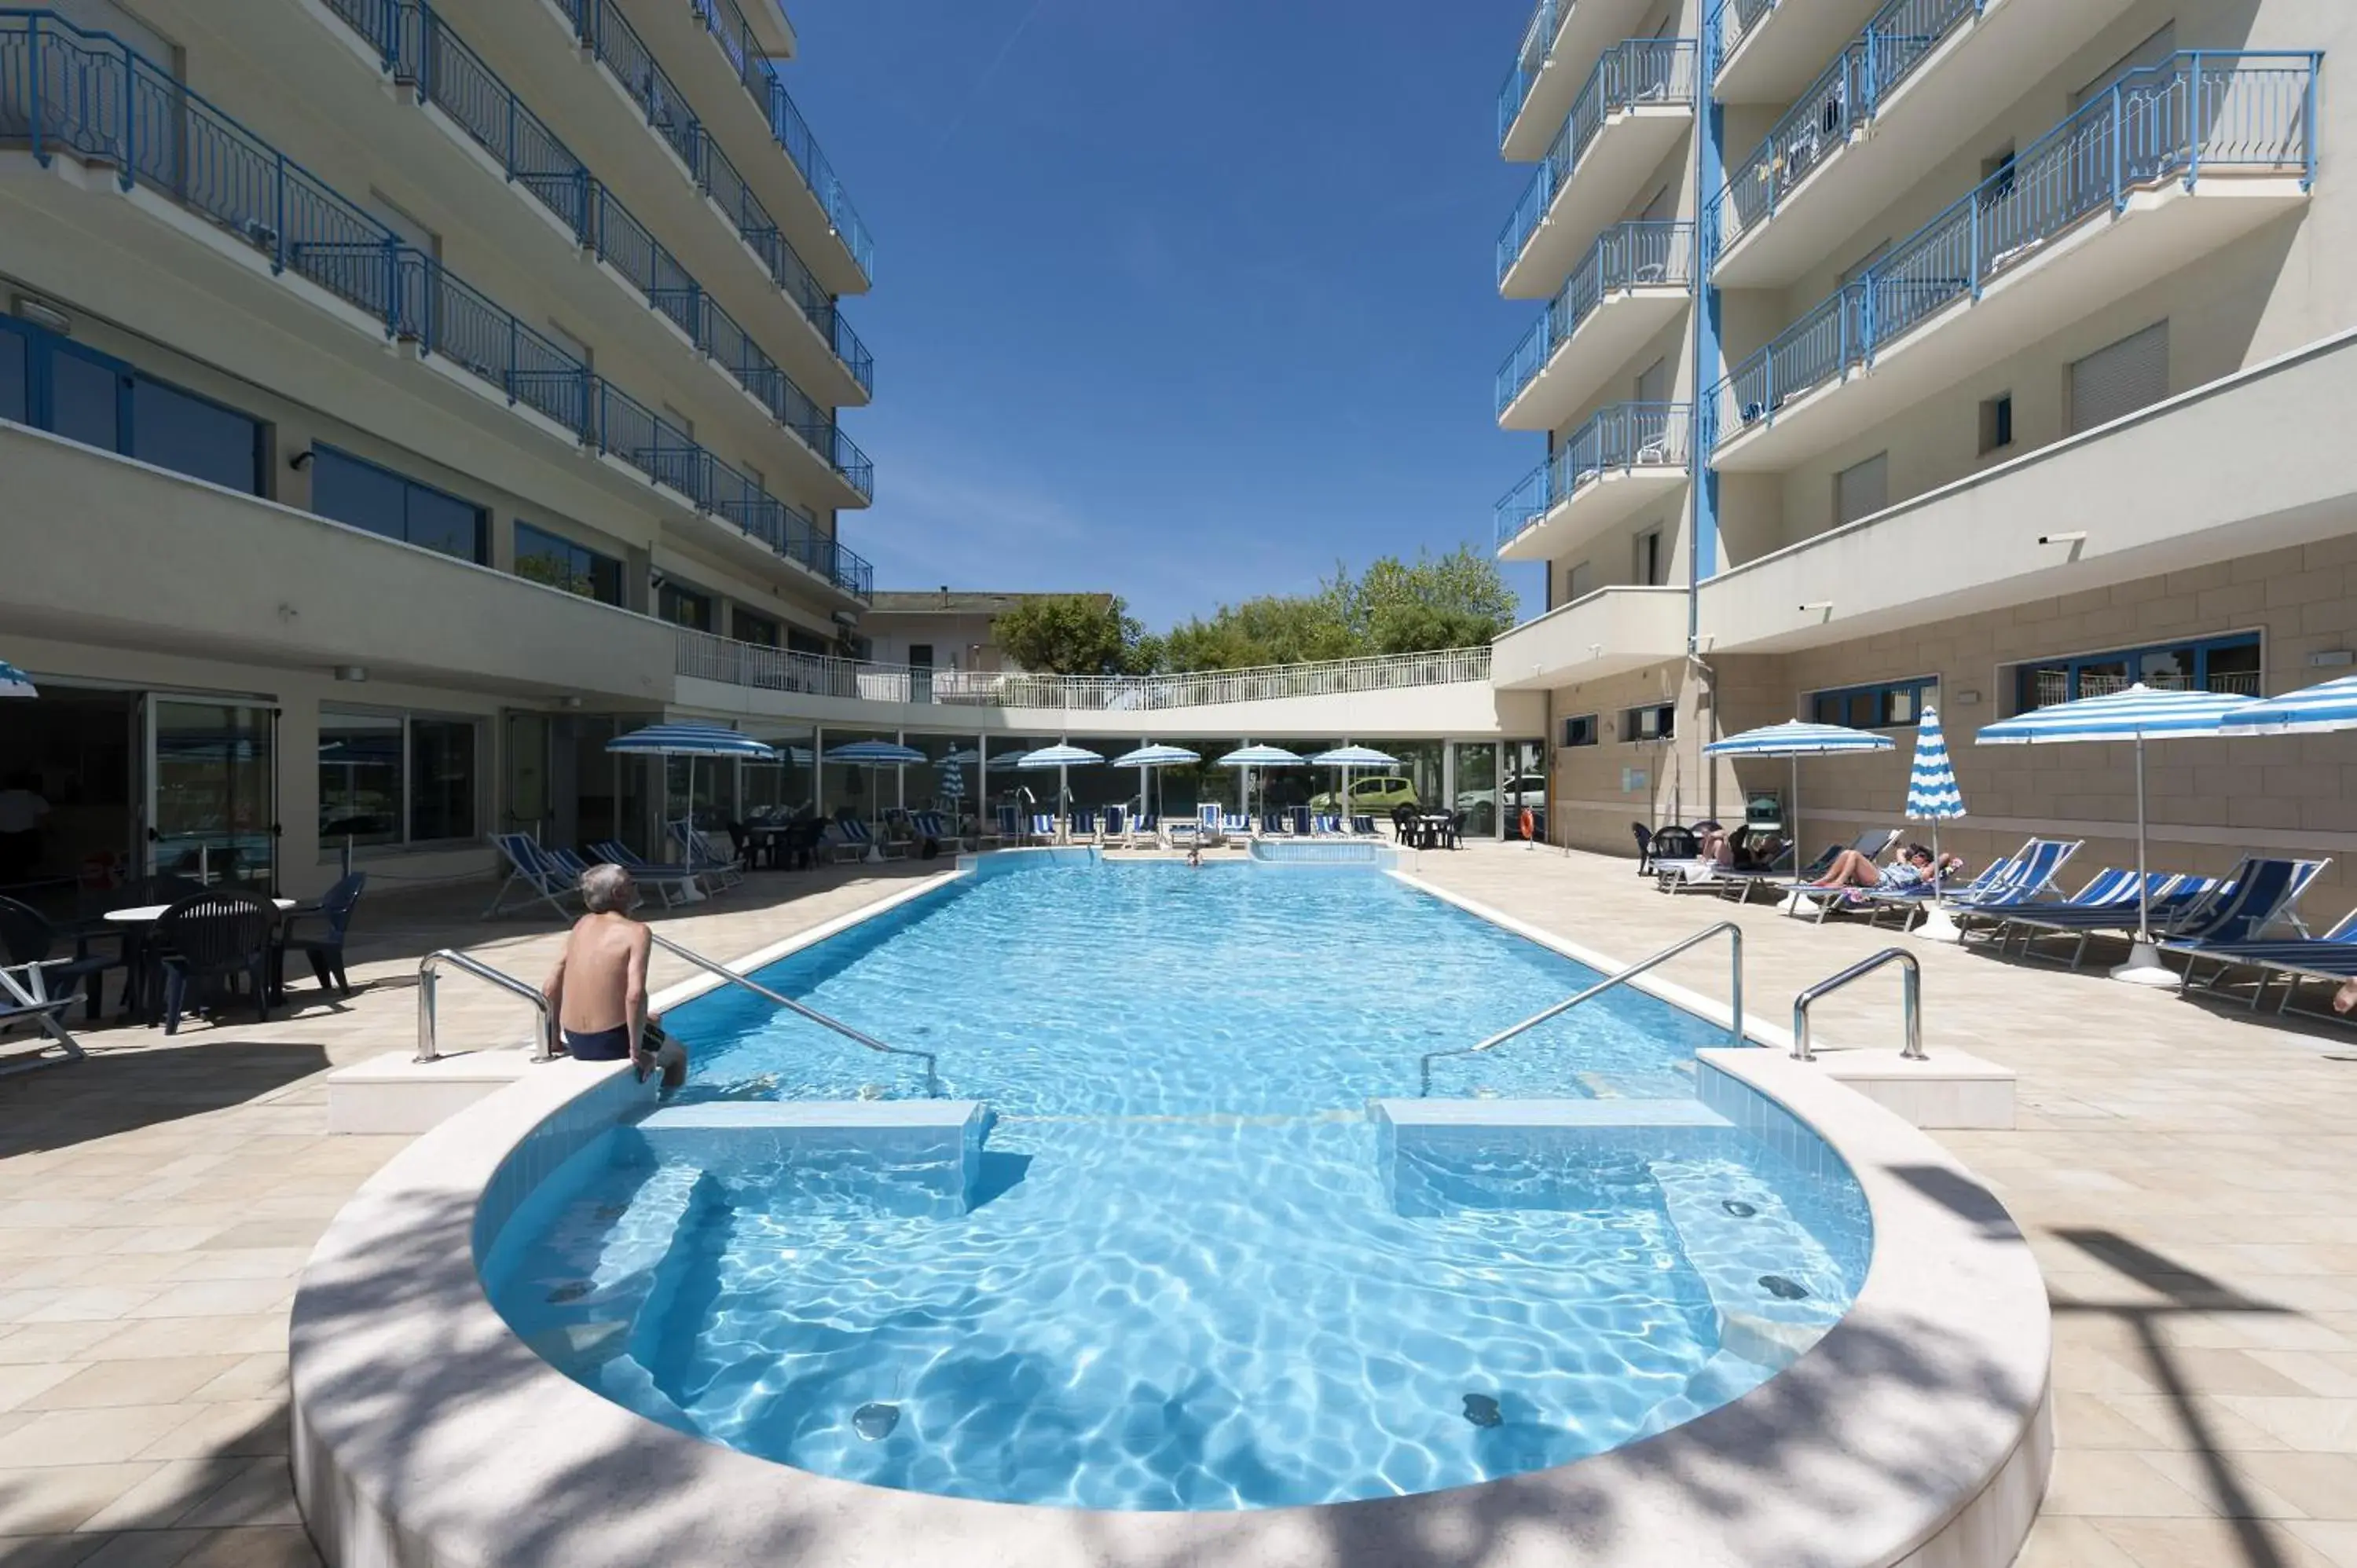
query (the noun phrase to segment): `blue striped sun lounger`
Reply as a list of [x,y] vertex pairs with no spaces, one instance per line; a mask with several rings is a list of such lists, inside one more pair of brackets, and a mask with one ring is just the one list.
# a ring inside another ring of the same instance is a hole
[[2257,970],[2259,978],[2248,1004],[2256,1010],[2275,973],[2285,975],[2287,986],[2277,1012],[2287,1012],[2303,977],[2340,982],[2357,977],[2357,911],[2352,912],[2321,936],[2300,939],[2200,944],[2161,943],[2164,950],[2182,952],[2187,960],[2179,993],[2191,990],[2201,962],[2213,960],[2219,966],[2204,986],[2214,991],[2226,976],[2241,967]]

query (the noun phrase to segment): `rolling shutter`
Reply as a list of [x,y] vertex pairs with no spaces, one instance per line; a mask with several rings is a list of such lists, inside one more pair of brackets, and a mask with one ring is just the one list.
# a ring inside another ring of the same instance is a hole
[[2161,401],[2168,393],[2169,324],[2164,320],[2072,363],[2070,373],[2071,432],[2076,435]]
[[1836,478],[1836,526],[1851,522],[1883,510],[1888,504],[1887,453],[1878,455],[1840,472]]

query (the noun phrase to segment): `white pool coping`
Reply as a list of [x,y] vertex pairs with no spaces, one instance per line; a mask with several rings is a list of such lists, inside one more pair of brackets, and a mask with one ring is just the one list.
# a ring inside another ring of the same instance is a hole
[[[294,1308],[291,1356],[296,1493],[313,1537],[332,1568],[616,1568],[821,1563],[852,1568],[1173,1568],[1194,1563],[1353,1567],[1772,1564],[1781,1568],[2002,1568],[2012,1561],[2043,1496],[2051,1455],[2050,1323],[2044,1286],[2026,1243],[1996,1198],[1938,1145],[1887,1111],[1775,1051],[1705,1051],[1704,1063],[1782,1106],[1822,1136],[1854,1171],[1872,1212],[1876,1245],[1867,1281],[1849,1314],[1793,1365],[1746,1396],[1651,1439],[1559,1467],[1441,1492],[1336,1505],[1215,1513],[1119,1513],[970,1501],[840,1481],[737,1452],[648,1421],[563,1376],[515,1337],[485,1296],[472,1247],[476,1211],[503,1165],[544,1122],[610,1120],[649,1094],[619,1064],[551,1063],[455,1117],[394,1156],[337,1217],[308,1262]],[[937,877],[739,961],[752,969],[942,886]]]

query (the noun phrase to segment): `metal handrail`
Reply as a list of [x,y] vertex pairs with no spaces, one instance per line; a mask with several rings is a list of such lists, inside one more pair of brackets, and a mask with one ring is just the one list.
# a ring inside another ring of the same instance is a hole
[[1472,1046],[1426,1053],[1420,1060],[1421,1094],[1428,1097],[1431,1091],[1431,1064],[1438,1058],[1483,1053],[1629,981],[1722,933],[1729,936],[1731,948],[1730,1044],[1738,1047],[1744,1045],[1742,994],[1742,928],[1735,921],[1720,921],[1618,972],[1600,982]]
[[936,1053],[886,1044],[834,1017],[784,995],[693,950],[655,932],[649,933],[656,946],[864,1047],[877,1053],[918,1058],[925,1064],[927,1097],[940,1097]]
[[1906,1037],[1900,1058],[1910,1060],[1928,1060],[1922,1045],[1921,1021],[1921,969],[1916,956],[1906,949],[1888,948],[1808,988],[1795,997],[1792,1018],[1792,1058],[1803,1062],[1814,1060],[1809,1032],[1808,1009],[1820,997],[1894,961],[1902,964],[1902,1005]]
[[546,995],[528,983],[461,952],[445,949],[428,954],[419,965],[416,1063],[429,1063],[437,1059],[437,994],[439,968],[446,962],[533,1003],[540,1016],[539,1046],[532,1059],[534,1063],[554,1060],[554,1022]]

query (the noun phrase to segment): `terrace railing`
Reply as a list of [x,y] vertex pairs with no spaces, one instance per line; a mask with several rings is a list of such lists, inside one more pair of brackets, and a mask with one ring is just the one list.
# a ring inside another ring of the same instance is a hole
[[890,664],[802,653],[737,641],[684,628],[678,632],[677,674],[759,689],[853,700],[1088,712],[1147,712],[1452,684],[1488,683],[1491,671],[1491,647],[1226,671],[1131,676],[1071,676],[1021,672],[972,671]]
[[[697,507],[734,520],[781,554],[811,565],[850,592],[865,596],[872,577],[866,562],[819,537],[810,514],[781,502],[586,366],[577,358],[401,239],[393,230],[112,35],[85,30],[48,12],[0,9],[0,145],[24,145],[44,165],[59,154],[114,169],[124,190],[142,186],[212,223],[267,259],[274,273],[291,273],[377,321],[388,338],[448,360],[600,454],[613,456]],[[855,483],[873,483],[865,457],[834,430],[826,431],[829,447]]]
[[1557,347],[1569,340],[1582,323],[1607,299],[1638,287],[1692,287],[1695,273],[1695,231],[1692,222],[1640,220],[1621,223],[1605,231],[1498,372],[1495,388],[1497,412],[1501,414],[1546,366]]
[[2316,75],[2322,57],[2314,54],[2191,51],[2126,74],[1751,356],[1712,389],[1707,406],[1713,443],[1724,443],[1758,423],[1771,423],[1789,400],[1871,364],[1879,350],[1951,305],[1980,296],[1988,285],[2088,219],[2121,212],[2135,194],[2178,180],[2190,192],[2203,177],[2232,171],[2298,177],[2305,189],[2315,177]]
[[[328,0],[330,10],[376,48],[385,72],[438,107],[572,231],[577,242],[621,272],[708,353],[715,350],[698,317],[716,309],[683,265],[590,173],[587,167],[431,6],[421,0]],[[726,158],[689,115],[684,143],[694,149],[699,183],[784,293],[828,340],[831,349],[862,388],[872,394],[873,359],[825,291]],[[732,320],[719,331],[742,338]]]
[[1641,106],[1690,105],[1695,102],[1696,46],[1693,38],[1639,38],[1624,40],[1604,51],[1499,237],[1496,252],[1497,276],[1502,283],[1599,132],[1612,115]]
[[1778,9],[1781,0],[1721,0],[1708,14],[1704,26],[1713,37],[1714,78],[1723,72],[1729,57],[1752,33]]
[[[873,242],[849,196],[787,90],[772,60],[757,49],[748,21],[735,0],[689,0],[690,9],[702,21],[750,96],[761,109],[777,142],[828,217],[831,227],[864,276],[873,281]],[[598,5],[602,0],[567,0],[577,7]]]
[[1689,403],[1629,403],[1605,406],[1564,442],[1550,457],[1498,503],[1495,518],[1496,543],[1501,548],[1553,509],[1572,499],[1582,488],[1611,473],[1627,473],[1641,468],[1684,471],[1692,461],[1693,408]]
[[1515,64],[1500,91],[1497,102],[1497,135],[1502,145],[1537,79],[1571,6],[1571,0],[1539,0],[1516,54]]

